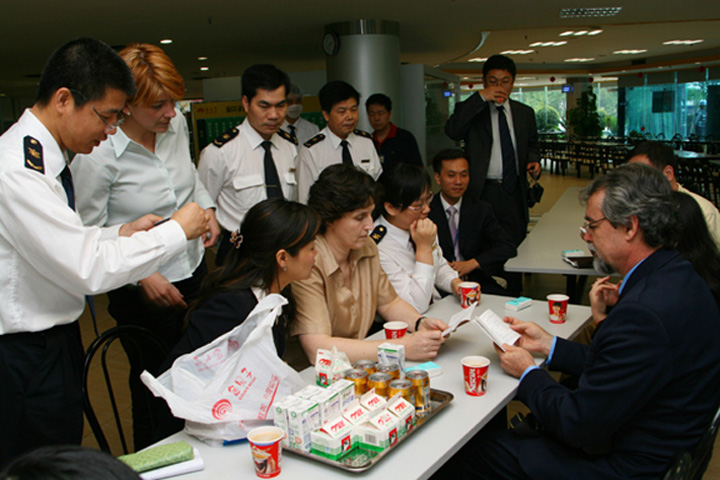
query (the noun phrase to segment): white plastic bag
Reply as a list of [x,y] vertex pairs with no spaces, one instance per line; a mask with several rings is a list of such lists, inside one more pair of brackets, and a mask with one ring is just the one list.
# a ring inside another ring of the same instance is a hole
[[280,295],[270,294],[259,303],[242,324],[208,344],[175,360],[171,368],[156,379],[146,370],[140,377],[154,395],[165,399],[175,416],[186,420],[185,431],[211,445],[218,446],[224,442],[245,438],[248,431],[256,426],[267,424],[273,419],[272,403],[299,390],[305,385],[298,373],[279,358],[273,340],[272,327],[282,308],[288,301]]

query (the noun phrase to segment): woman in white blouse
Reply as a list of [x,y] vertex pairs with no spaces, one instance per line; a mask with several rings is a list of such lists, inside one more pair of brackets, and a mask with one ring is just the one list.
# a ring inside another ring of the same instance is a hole
[[[128,102],[123,112],[125,120],[120,128],[90,154],[77,156],[71,165],[77,194],[76,205],[85,225],[112,226],[151,212],[165,219],[188,202],[196,202],[210,214],[210,234],[204,238],[188,242],[185,252],[169,261],[161,269],[134,285],[128,285],[109,293],[109,311],[119,325],[130,324],[140,325],[157,333],[172,347],[179,338],[188,302],[198,290],[203,276],[207,271],[204,260],[204,249],[214,244],[219,233],[212,200],[199,179],[190,155],[188,127],[183,116],[174,104],[185,94],[184,81],[167,55],[157,46],[136,43],[127,47],[120,52],[135,77],[137,92]],[[136,451],[153,439],[144,433],[146,421],[141,407],[135,400],[135,394],[145,388],[138,380],[136,384],[131,383]],[[160,366],[161,356],[145,366],[149,371]],[[134,356],[128,351],[133,370],[141,368]]]
[[382,215],[375,222],[375,230],[380,261],[382,267],[399,296],[416,308],[420,312],[425,312],[433,301],[442,298],[438,290],[458,294],[460,281],[456,271],[451,268],[443,256],[437,237],[437,227],[428,217],[433,194],[430,189],[430,179],[426,172],[420,168],[410,164],[398,164],[383,172],[378,181],[384,188],[384,195],[379,209]]

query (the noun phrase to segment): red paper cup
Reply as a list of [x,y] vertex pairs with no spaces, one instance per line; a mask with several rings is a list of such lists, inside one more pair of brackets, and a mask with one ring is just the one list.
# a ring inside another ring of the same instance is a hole
[[490,360],[482,356],[466,356],[461,361],[463,368],[463,374],[466,394],[473,396],[481,396],[486,393],[487,381]]
[[407,332],[407,324],[403,322],[397,321],[389,322],[384,324],[384,328],[386,339],[395,339],[403,337]]
[[277,476],[281,471],[280,463],[282,455],[282,451],[281,442],[284,436],[283,430],[274,426],[265,426],[255,428],[249,432],[247,437],[250,445],[257,476],[263,478],[271,478]]
[[549,311],[549,319],[551,323],[560,324],[565,323],[569,298],[566,294],[551,294],[546,297],[548,301]]
[[468,308],[479,301],[480,297],[480,285],[475,282],[460,282],[460,288],[461,306],[464,308]]

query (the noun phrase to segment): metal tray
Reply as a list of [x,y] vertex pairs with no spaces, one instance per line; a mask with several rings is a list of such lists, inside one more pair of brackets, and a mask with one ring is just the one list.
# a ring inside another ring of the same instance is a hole
[[452,393],[440,390],[431,389],[431,409],[425,414],[416,416],[416,421],[411,431],[398,440],[398,442],[393,446],[380,452],[370,450],[357,446],[338,459],[334,460],[311,453],[307,453],[293,449],[283,447],[283,453],[287,452],[304,457],[351,472],[363,472],[369,469],[388,454],[396,450],[406,439],[410,437],[423,427],[426,423],[446,407],[454,397]]

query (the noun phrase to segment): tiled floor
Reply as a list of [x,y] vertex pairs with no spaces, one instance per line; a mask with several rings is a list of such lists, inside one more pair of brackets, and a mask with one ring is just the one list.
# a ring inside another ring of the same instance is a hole
[[[129,391],[127,385],[128,365],[121,347],[117,345],[112,347],[109,353],[112,367],[112,375],[117,401],[123,417],[123,423],[128,439],[131,445],[132,430]],[[531,221],[538,218],[549,209],[568,187],[582,187],[590,181],[586,172],[581,178],[577,178],[574,171],[570,171],[566,176],[552,175],[546,170],[540,180],[545,189],[543,200],[531,210]],[[103,384],[102,371],[98,365],[92,365],[90,386],[91,397],[96,404],[95,410],[105,431],[114,454],[119,456],[122,452],[110,408],[110,404],[102,392]],[[565,290],[565,281],[563,277],[554,275],[533,274],[524,276],[524,294],[533,298],[543,298],[550,293]],[[100,332],[115,325],[107,313],[107,297],[103,295],[96,297],[97,318]],[[95,337],[90,317],[87,311],[79,320],[86,348]],[[720,480],[720,453],[714,457],[704,478],[710,480]],[[86,424],[83,445],[98,447],[94,438]],[[525,406],[513,401],[509,410],[512,414]],[[587,295],[584,294],[582,303],[587,304]]]

